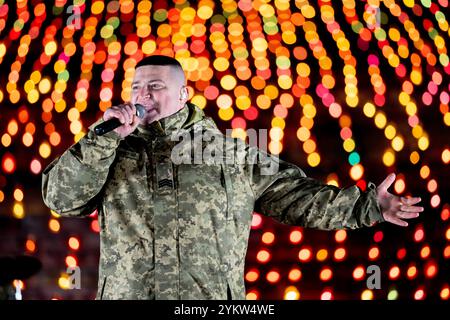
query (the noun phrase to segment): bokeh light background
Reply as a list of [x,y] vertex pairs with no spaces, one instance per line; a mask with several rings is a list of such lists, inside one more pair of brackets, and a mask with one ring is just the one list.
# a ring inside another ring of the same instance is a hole
[[[0,1],[0,254],[29,254],[41,259],[44,266],[40,273],[21,283],[24,299],[90,299],[95,298],[99,249],[98,226],[95,212],[86,219],[62,218],[44,206],[40,195],[41,173],[47,164],[85,134],[87,129],[107,108],[130,98],[130,87],[136,63],[145,56],[157,53],[176,57],[182,63],[187,75],[191,100],[217,121],[222,130],[233,128],[233,136],[245,138],[246,129],[268,129],[270,152],[303,168],[308,175],[338,186],[356,184],[364,190],[368,180],[378,184],[391,172],[399,174],[391,192],[406,196],[421,195],[426,211],[406,229],[385,224],[362,230],[325,232],[282,225],[255,213],[252,227],[245,275],[248,299],[449,299],[450,226],[448,197],[449,193],[450,131],[449,95],[450,87],[448,0],[292,1],[283,0],[231,1],[68,1]],[[368,290],[366,286],[366,267],[373,264],[380,266],[382,275],[381,290]],[[68,290],[66,267],[76,265],[82,268],[82,290]]]

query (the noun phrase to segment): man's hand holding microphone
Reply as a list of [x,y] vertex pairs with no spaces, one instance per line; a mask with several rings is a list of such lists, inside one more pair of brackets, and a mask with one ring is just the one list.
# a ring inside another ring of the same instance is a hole
[[145,109],[143,105],[137,104],[127,103],[112,107],[107,109],[103,115],[104,122],[96,126],[94,130],[97,135],[103,135],[113,130],[123,138],[124,138],[133,132],[137,127],[139,125],[145,114]]

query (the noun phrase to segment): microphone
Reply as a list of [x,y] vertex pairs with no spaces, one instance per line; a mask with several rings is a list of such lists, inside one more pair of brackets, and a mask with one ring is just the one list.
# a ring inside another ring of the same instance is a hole
[[[98,125],[94,128],[94,131],[96,135],[101,136],[121,126],[122,124],[118,118],[112,118]],[[139,104],[135,104],[136,110],[136,115],[142,120],[145,114],[145,109],[143,105]]]

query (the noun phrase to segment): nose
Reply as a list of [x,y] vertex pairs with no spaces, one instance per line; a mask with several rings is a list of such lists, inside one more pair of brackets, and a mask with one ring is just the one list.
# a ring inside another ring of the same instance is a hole
[[139,96],[142,97],[151,97],[151,91],[149,86],[142,86],[140,90],[139,91]]

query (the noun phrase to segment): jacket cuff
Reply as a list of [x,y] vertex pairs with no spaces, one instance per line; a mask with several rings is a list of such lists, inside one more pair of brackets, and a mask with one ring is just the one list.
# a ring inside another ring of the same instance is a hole
[[95,134],[94,128],[105,121],[101,118],[94,123],[90,126],[89,127],[89,131],[87,135],[89,140],[94,143],[100,146],[101,147],[107,147],[116,148],[123,139],[120,135],[113,130],[101,136]]
[[371,225],[374,225],[378,223],[385,222],[385,220],[382,214],[382,210],[380,205],[377,200],[377,188],[375,184],[371,182],[368,182],[366,191],[367,195],[367,198],[372,200],[372,210],[369,210],[369,217]]

